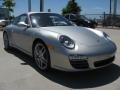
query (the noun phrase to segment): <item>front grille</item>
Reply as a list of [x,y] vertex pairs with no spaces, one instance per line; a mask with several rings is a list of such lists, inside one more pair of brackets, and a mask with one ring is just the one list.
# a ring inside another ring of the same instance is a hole
[[94,64],[95,67],[98,67],[106,65],[112,63],[114,61],[115,55],[114,57],[104,60],[96,61]]
[[89,67],[88,62],[85,60],[70,60],[70,64],[71,64],[73,68],[80,69],[88,69]]

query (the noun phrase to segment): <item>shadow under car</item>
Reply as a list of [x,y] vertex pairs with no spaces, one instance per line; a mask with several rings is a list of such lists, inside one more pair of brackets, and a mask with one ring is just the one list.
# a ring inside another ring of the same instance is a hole
[[75,89],[88,88],[98,87],[101,86],[111,83],[116,80],[120,77],[120,68],[119,66],[115,64],[111,64],[110,66],[103,68],[95,70],[89,71],[73,72],[66,72],[53,69],[49,70],[51,71],[45,72],[44,72],[38,69],[38,68],[34,62],[33,58],[31,58],[31,57],[16,49],[13,48],[7,51],[7,52],[11,54],[12,54],[17,57],[25,63],[21,63],[21,65],[29,65],[38,72],[45,77],[50,80],[61,85],[71,88]]

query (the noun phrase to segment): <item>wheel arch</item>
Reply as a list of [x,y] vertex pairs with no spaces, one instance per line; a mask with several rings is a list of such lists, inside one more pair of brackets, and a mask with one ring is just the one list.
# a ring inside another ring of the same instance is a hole
[[34,47],[37,42],[42,42],[45,46],[48,52],[49,56],[49,62],[50,66],[49,66],[51,69],[51,61],[50,52],[48,48],[46,43],[41,39],[40,38],[36,38],[33,42],[32,47],[32,57],[34,58],[33,52],[34,53],[33,51]]
[[32,47],[32,54],[33,56],[33,51],[34,47],[37,42],[42,42],[45,46],[47,49],[49,53],[49,59],[50,57],[50,53],[46,43],[41,39],[40,38],[36,38],[33,42]]
[[40,41],[41,42],[45,45],[46,45],[42,39],[38,38],[37,38],[33,41],[32,48],[33,49],[35,44]]

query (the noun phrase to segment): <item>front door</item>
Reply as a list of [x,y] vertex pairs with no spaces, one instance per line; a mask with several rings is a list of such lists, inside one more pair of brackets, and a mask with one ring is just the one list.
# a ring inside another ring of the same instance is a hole
[[12,37],[13,35],[14,44],[19,48],[24,50],[29,53],[31,51],[32,41],[33,41],[32,37],[31,28],[26,28],[28,27],[19,24],[20,22],[24,22],[25,24],[29,24],[28,17],[26,14],[24,14],[18,17],[18,21],[15,23],[13,27],[14,27],[13,30]]

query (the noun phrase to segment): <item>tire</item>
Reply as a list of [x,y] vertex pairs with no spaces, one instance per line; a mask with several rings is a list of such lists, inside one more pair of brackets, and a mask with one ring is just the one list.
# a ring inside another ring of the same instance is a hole
[[10,49],[9,40],[7,33],[5,32],[3,35],[4,47],[6,50]]
[[48,71],[50,68],[50,57],[49,52],[47,48],[44,43],[43,43],[39,41],[37,42],[36,42],[33,48],[33,57],[35,61],[36,64],[40,70],[44,71]]

